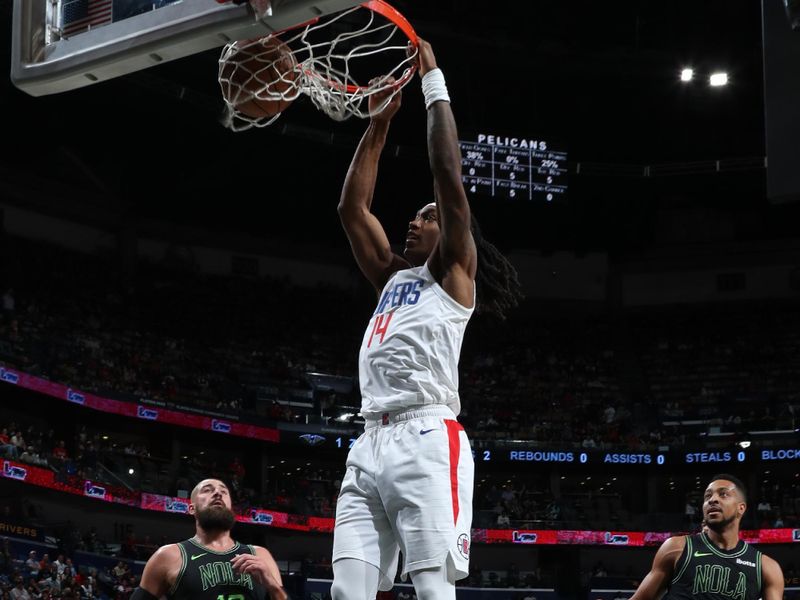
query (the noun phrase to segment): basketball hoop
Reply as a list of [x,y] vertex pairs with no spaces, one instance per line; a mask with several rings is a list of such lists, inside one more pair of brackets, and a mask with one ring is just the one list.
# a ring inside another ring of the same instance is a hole
[[[415,31],[402,14],[382,0],[370,0],[352,8],[306,22],[259,39],[234,41],[224,47],[218,62],[218,78],[226,105],[226,114],[222,123],[234,131],[266,126],[274,122],[281,113],[264,117],[254,117],[237,110],[238,106],[254,101],[277,103],[286,106],[302,94],[308,96],[316,107],[334,120],[341,121],[354,116],[364,118],[369,117],[366,100],[372,95],[389,89],[393,90],[378,110],[383,109],[410,80],[416,69],[414,61],[417,52],[408,53],[409,42],[416,49],[417,39]],[[263,51],[269,40],[280,41],[292,56],[293,62]],[[238,69],[239,75],[235,79],[229,75]],[[241,77],[241,69],[246,69],[246,77]],[[286,72],[287,64],[294,65]]]

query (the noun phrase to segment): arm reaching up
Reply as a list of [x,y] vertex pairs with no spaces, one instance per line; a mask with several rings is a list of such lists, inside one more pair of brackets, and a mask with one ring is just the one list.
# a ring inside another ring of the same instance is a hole
[[389,103],[378,113],[379,109],[393,91],[392,89],[372,95],[369,99],[371,119],[354,155],[344,183],[338,208],[340,219],[349,240],[355,258],[361,270],[379,293],[393,271],[409,267],[406,261],[392,252],[390,244],[382,225],[372,213],[371,208],[378,170],[379,159],[385,143],[391,120],[401,105],[401,92],[397,90]]
[[456,126],[442,72],[438,67],[430,44],[419,38],[417,61],[420,75],[422,79],[427,111],[427,139],[429,162],[434,181],[434,191],[440,223],[440,236],[438,247],[431,260],[431,270],[442,286],[456,301],[465,306],[472,307],[474,300],[474,282],[477,270],[477,252],[471,229],[471,211],[461,179],[461,156]]

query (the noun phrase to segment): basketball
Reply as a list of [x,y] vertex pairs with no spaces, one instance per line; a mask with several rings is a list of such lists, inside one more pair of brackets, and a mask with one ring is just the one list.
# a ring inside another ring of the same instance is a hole
[[[259,40],[239,42],[232,45],[221,66],[219,79],[225,99],[237,112],[254,119],[272,117],[285,110],[293,101],[297,94],[292,89],[297,73],[295,69],[297,63],[289,47],[278,38],[266,37]],[[290,98],[281,97],[288,93]]]

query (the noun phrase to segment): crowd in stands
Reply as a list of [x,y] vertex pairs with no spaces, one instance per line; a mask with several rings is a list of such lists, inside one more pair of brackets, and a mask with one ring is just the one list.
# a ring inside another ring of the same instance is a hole
[[[354,379],[357,350],[372,298],[351,290],[294,286],[285,280],[215,277],[154,265],[141,265],[133,276],[124,276],[116,258],[89,256],[19,239],[7,239],[0,318],[0,363],[86,391],[118,398],[159,400],[278,421],[302,422],[315,414],[335,426],[338,405],[358,406],[356,385],[348,398],[314,393],[307,374],[314,372]],[[760,305],[655,309],[612,316],[602,311],[575,313],[544,312],[525,304],[502,325],[475,318],[462,353],[462,420],[477,448],[483,441],[524,440],[543,447],[651,449],[697,442],[696,433],[730,429],[789,430],[796,428],[800,399],[800,309],[774,304]],[[259,505],[293,513],[332,516],[339,482],[338,470],[302,466],[273,478],[266,487],[247,480],[243,463],[192,454],[171,469],[168,456],[153,456],[145,440],[116,444],[94,431],[61,432],[10,422],[0,423],[0,455],[54,470],[67,487],[88,479],[107,483],[120,498],[143,491],[173,495],[203,474],[218,474],[231,480],[242,510]],[[475,515],[486,527],[582,521],[581,515],[625,515],[624,508],[615,496],[599,502],[539,496],[544,487],[530,482],[487,489]],[[773,508],[765,521],[794,523],[798,512],[796,490],[768,500]],[[134,480],[122,472],[130,457],[139,458]],[[295,393],[308,400],[306,408],[282,400]]]
[[461,420],[474,439],[505,439],[532,440],[540,444],[591,449],[608,445],[641,447],[644,443],[641,436],[647,423],[635,424],[630,408],[626,406],[617,376],[614,350],[608,324],[601,320],[539,319],[523,314],[514,314],[500,336],[487,335],[481,327],[481,335],[467,339],[464,356],[464,376],[461,386],[462,409]]
[[[9,538],[0,538],[0,598],[10,597],[14,600],[26,600],[56,598],[71,598],[83,600],[126,600],[138,585],[143,565],[158,546],[149,547],[141,543],[138,551],[131,552],[127,539],[121,543],[108,543],[97,540],[93,527],[84,536],[74,535],[84,540],[78,547],[68,540],[58,540],[58,545],[44,550],[31,549],[23,542],[16,542],[17,551],[12,550]],[[459,586],[482,587],[508,587],[512,588],[553,586],[552,574],[538,566],[528,565],[521,569],[512,562],[504,569],[483,569],[473,560],[469,577],[459,582]],[[279,565],[287,572],[290,564],[297,564],[303,576],[309,578],[332,579],[332,568],[329,556],[314,557],[306,556],[300,561],[278,559]],[[62,550],[67,545],[83,560],[75,562],[70,553]],[[401,590],[385,598],[404,598]],[[117,557],[110,562],[106,556]],[[159,546],[169,542],[161,540]],[[105,566],[98,566],[102,562]]]
[[[78,389],[114,397],[178,402],[184,406],[227,411],[278,421],[304,422],[321,416],[329,426],[339,424],[340,405],[358,406],[356,385],[348,398],[314,393],[307,374],[318,372],[354,379],[362,328],[372,310],[370,295],[336,288],[294,286],[285,280],[211,276],[154,265],[140,265],[134,276],[124,277],[114,258],[93,257],[16,239],[9,243],[0,324],[0,362]],[[536,307],[524,303],[504,325],[476,319],[467,336],[461,362],[462,419],[473,440],[524,439],[543,445],[642,450],[688,443],[696,433],[685,421],[699,422],[702,429],[793,429],[800,406],[800,309],[783,306],[747,306],[725,310],[705,308],[659,310],[613,318],[606,314],[539,314]],[[307,402],[286,402],[294,393]],[[31,462],[44,459],[29,453]]]
[[[119,502],[139,506],[142,492],[186,497],[196,481],[209,476],[224,479],[232,487],[235,511],[246,516],[253,507],[288,513],[302,519],[312,516],[333,518],[342,475],[341,456],[310,460],[276,448],[264,470],[255,458],[234,443],[184,455],[182,438],[177,434],[177,458],[151,456],[144,435],[119,441],[120,433],[79,423],[66,424],[58,433],[39,424],[0,421],[0,428],[20,432],[13,437],[24,444],[8,454],[23,463],[31,453],[25,442],[41,450],[40,461],[56,473],[55,481],[66,490],[81,493],[87,480],[100,484]],[[474,495],[474,527],[489,529],[587,529],[696,530],[699,526],[702,481],[692,475],[669,483],[670,493],[657,513],[635,500],[645,494],[644,480],[633,475],[617,481],[617,477],[563,476],[554,488],[550,469],[483,468],[479,460]],[[745,528],[797,527],[800,522],[800,479],[765,475],[764,485],[751,491],[751,504],[745,519]],[[138,540],[122,548],[123,556],[136,559],[147,554],[154,541]],[[85,548],[86,539],[75,541],[76,548]]]
[[[356,332],[348,329],[353,303],[331,301],[337,290],[295,288],[284,281],[201,276],[153,267],[142,269],[138,278],[123,280],[115,264],[19,241],[14,246],[13,278],[19,283],[5,292],[12,300],[0,323],[0,358],[29,373],[71,385],[74,389],[106,395],[179,402],[207,409],[255,412],[258,387],[308,388],[304,374],[315,371],[352,376],[355,369],[356,343],[351,353],[341,351],[341,345]],[[283,420],[293,420],[298,417],[289,410],[274,410],[272,404],[258,407],[259,413]]]
[[654,310],[632,317],[643,370],[649,384],[650,405],[660,414],[662,422],[701,421],[707,426],[729,431],[748,431],[794,430],[799,425],[800,392],[800,309],[767,304],[743,307],[695,307],[687,309]]
[[40,554],[36,549],[21,555],[12,552],[9,538],[1,538],[0,543],[0,598],[14,600],[47,600],[54,598],[81,600],[127,600],[138,584],[139,576],[133,573],[129,561],[119,561],[114,567],[101,570],[94,566],[76,565],[70,557],[60,552],[52,556],[46,552]]

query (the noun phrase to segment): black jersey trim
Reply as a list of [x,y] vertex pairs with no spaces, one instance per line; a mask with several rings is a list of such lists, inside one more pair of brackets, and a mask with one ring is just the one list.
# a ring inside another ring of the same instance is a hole
[[685,538],[686,544],[685,542],[684,555],[684,561],[676,576],[672,580],[672,584],[677,583],[687,568],[691,561],[693,544],[691,536],[686,535]]
[[184,545],[182,543],[178,543],[181,555],[181,568],[175,581],[169,592],[169,597],[173,596],[176,592],[184,574],[188,563],[188,559]]
[[762,554],[760,551],[756,551],[756,559],[757,589],[761,592],[762,590]]
[[221,556],[225,555],[238,550],[240,546],[239,542],[235,542],[234,546],[227,550],[223,551],[217,551],[205,546],[201,544],[193,538],[190,538],[188,541],[199,548],[209,553]]
[[718,556],[722,558],[736,558],[741,556],[747,551],[748,547],[747,542],[741,541],[742,545],[741,549],[737,552],[733,553],[727,553],[722,551],[715,546],[708,537],[708,536],[705,532],[701,534],[701,538],[707,547],[714,553]]

